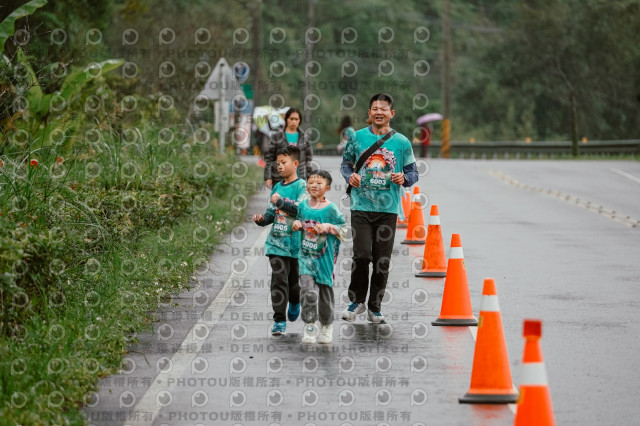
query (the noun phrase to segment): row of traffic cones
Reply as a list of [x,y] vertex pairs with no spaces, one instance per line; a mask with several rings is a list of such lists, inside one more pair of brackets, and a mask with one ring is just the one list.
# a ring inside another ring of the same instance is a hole
[[479,320],[473,315],[460,235],[452,234],[448,263],[445,256],[438,207],[432,204],[428,225],[425,229],[418,187],[414,189],[414,196],[404,195],[402,204],[406,221],[398,220],[398,227],[407,226],[407,236],[402,244],[425,244],[421,271],[414,275],[421,277],[446,277],[440,315],[432,324],[436,326],[478,326],[472,370],[470,387],[467,393],[458,399],[460,403],[518,403],[514,424],[518,426],[539,425],[545,426],[555,424],[540,343],[542,324],[540,320],[526,319],[522,336],[526,339],[522,363],[522,376],[519,391],[514,390],[499,305],[495,280],[490,277],[484,280]]

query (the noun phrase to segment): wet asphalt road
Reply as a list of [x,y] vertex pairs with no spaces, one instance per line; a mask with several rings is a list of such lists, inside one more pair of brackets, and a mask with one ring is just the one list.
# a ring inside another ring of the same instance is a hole
[[[302,321],[289,324],[286,337],[271,337],[268,260],[263,254],[264,230],[248,222],[226,237],[226,243],[217,249],[208,267],[195,274],[198,286],[163,306],[153,333],[140,333],[124,363],[122,374],[104,379],[97,394],[87,396],[89,424],[218,425],[506,425],[514,423],[510,406],[461,405],[456,401],[469,387],[474,340],[468,327],[431,327],[431,322],[439,315],[444,279],[414,278],[424,247],[400,245],[406,230],[397,229],[392,271],[382,311],[390,318],[387,326],[368,324],[363,313],[353,325],[336,319],[332,345],[301,345]],[[635,398],[640,390],[638,305],[640,298],[640,229],[631,226],[640,218],[640,162],[431,160],[420,163],[421,178],[418,185],[431,204],[438,204],[444,240],[447,247],[452,233],[461,233],[474,314],[478,314],[483,278],[495,277],[514,383],[519,385],[518,368],[523,349],[522,320],[529,317],[543,319],[543,347],[556,421],[564,425],[637,424]],[[352,245],[343,243],[336,271],[336,316],[346,307]],[[345,187],[338,174],[339,158],[324,157],[317,160],[334,175],[334,186],[328,197],[337,203]],[[266,189],[248,200],[247,215],[264,211],[267,200]]]

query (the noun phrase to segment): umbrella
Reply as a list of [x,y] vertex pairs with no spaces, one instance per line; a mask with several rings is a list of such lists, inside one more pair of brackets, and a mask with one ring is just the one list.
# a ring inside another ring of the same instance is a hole
[[442,120],[444,118],[442,114],[436,113],[430,113],[420,116],[417,120],[417,124],[420,125],[424,124],[429,122]]

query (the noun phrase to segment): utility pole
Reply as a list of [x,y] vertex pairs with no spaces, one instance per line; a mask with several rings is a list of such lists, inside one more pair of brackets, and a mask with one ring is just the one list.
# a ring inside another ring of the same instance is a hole
[[[306,65],[312,60],[313,54],[313,43],[309,42],[308,37],[305,37],[305,75],[304,96],[304,100],[307,100],[309,95],[312,93],[311,86],[311,77],[307,71]],[[308,0],[307,30],[314,26],[314,7],[316,0]],[[304,117],[305,127],[309,127],[312,121],[312,114],[310,109],[304,108]],[[303,105],[305,105],[303,100]]]
[[220,154],[224,155],[225,151],[225,145],[227,133],[227,129],[228,121],[226,121],[225,118],[228,120],[228,105],[226,100],[225,91],[225,86],[226,82],[225,76],[226,68],[224,67],[224,63],[220,63],[220,76],[219,80],[220,94],[220,98],[218,102],[218,114],[220,126],[219,133]]
[[446,158],[450,158],[450,72],[451,50],[451,43],[450,0],[444,0],[444,7],[442,19],[443,43],[443,55],[442,84],[442,115],[443,113],[442,128],[441,157]]
[[260,61],[262,44],[261,43],[261,0],[255,0],[253,7],[253,15],[252,19],[253,23],[252,28],[252,36],[253,58],[251,71],[253,74],[253,96],[254,106],[260,106],[260,79],[261,75],[260,68]]

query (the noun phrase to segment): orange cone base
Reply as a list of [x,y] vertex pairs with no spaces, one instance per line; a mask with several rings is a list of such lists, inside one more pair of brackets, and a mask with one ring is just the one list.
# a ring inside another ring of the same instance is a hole
[[437,326],[477,326],[478,322],[474,316],[470,318],[439,318],[435,321],[432,322],[432,325]]
[[423,245],[425,244],[425,240],[404,240],[400,243],[402,244],[419,245]]
[[515,403],[518,397],[518,393],[493,394],[473,393],[468,392],[463,396],[459,398],[459,403],[479,403],[492,404]]
[[421,271],[415,274],[416,277],[420,277],[439,278],[446,277],[446,270],[441,271],[439,270],[435,270],[431,271],[427,270],[428,271]]

